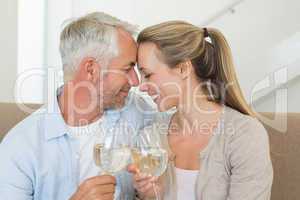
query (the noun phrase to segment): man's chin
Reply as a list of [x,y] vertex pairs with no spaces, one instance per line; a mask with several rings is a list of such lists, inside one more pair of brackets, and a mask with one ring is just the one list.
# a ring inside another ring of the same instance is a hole
[[124,94],[123,96],[119,94],[116,96],[111,96],[109,99],[108,95],[106,99],[104,106],[105,104],[105,108],[106,110],[109,109],[120,109],[124,107],[126,103],[127,95],[125,96]]
[[116,100],[113,106],[113,108],[117,109],[121,109],[125,106],[126,100],[126,98],[122,98],[117,100]]

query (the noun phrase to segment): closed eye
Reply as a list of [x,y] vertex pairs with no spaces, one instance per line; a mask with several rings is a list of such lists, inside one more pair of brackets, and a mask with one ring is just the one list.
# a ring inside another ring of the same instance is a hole
[[144,77],[148,79],[149,78],[151,78],[149,77],[153,74],[145,74]]
[[136,63],[135,62],[131,62],[126,66],[129,66],[125,69],[123,69],[127,72],[131,71],[131,69],[135,67]]
[[128,68],[124,70],[127,71],[125,72],[129,72],[132,68]]

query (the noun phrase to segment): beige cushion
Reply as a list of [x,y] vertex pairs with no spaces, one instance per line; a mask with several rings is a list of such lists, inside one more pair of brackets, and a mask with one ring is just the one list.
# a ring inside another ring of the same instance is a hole
[[[271,200],[296,200],[300,199],[300,192],[299,188],[300,184],[300,113],[288,113],[287,119],[287,131],[283,133],[275,130],[269,126],[265,125],[265,127],[268,131],[270,140],[271,156],[274,172],[274,176]],[[271,116],[273,114],[268,113],[267,116]]]
[[29,108],[30,108],[31,112],[28,112],[21,109],[20,108],[17,104],[11,103],[0,103],[0,141],[1,141],[5,134],[19,122],[27,116],[33,111],[40,107],[42,105],[34,104],[26,104],[25,106]]
[[[300,196],[300,192],[299,188],[300,182],[300,113],[289,113],[287,118],[288,122],[287,130],[285,133],[281,133],[266,125],[265,126],[269,134],[270,138],[270,142],[271,156],[273,164],[274,172],[274,178],[272,190],[272,195],[271,200],[298,200]],[[20,110],[16,104],[4,103],[0,103],[0,110],[1,114],[0,119],[0,142],[4,135],[10,129],[17,123],[26,117],[30,113]],[[40,108],[40,105],[26,105],[34,109]],[[265,116],[272,117],[272,113],[264,113]]]

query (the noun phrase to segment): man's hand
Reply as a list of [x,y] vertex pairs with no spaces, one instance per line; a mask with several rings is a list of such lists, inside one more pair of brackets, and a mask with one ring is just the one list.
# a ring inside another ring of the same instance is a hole
[[71,198],[70,200],[112,200],[114,199],[114,195],[116,183],[116,181],[115,177],[108,175],[104,175],[102,176],[96,176],[88,179],[83,182],[79,187],[76,192]]

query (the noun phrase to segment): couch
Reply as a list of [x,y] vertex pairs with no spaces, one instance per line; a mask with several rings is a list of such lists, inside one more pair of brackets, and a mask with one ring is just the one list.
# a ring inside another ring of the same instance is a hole
[[[300,113],[287,113],[287,130],[283,133],[276,130],[268,125],[264,124],[265,128],[266,128],[269,135],[270,141],[271,156],[274,170],[274,179],[272,189],[272,193],[271,200],[300,200],[300,188],[299,190],[300,182]],[[10,129],[17,123],[26,117],[29,113],[20,110],[20,109],[16,104],[8,103],[0,103],[0,140],[7,132]],[[29,104],[28,107],[32,108],[31,112],[41,106]],[[272,113],[263,113],[261,114],[269,118],[274,117]]]

